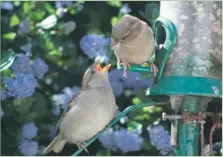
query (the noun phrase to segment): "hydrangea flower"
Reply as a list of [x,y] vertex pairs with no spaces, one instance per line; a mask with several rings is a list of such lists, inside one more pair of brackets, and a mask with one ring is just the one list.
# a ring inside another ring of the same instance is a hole
[[127,14],[131,12],[131,9],[130,9],[128,4],[124,4],[120,10],[120,13],[125,14]]
[[34,94],[36,85],[37,85],[37,80],[32,75],[28,75],[16,74],[14,78],[10,78],[6,80],[3,81],[7,88],[7,95],[17,97],[15,98],[23,99],[30,96]]
[[56,8],[65,7],[70,7],[71,6],[73,2],[71,1],[57,1],[56,0],[55,5]]
[[31,66],[29,66],[33,63],[32,62],[29,57],[23,54],[19,54],[16,58],[14,62],[10,68],[11,68],[11,69],[14,73],[18,73],[28,75],[34,75],[34,72]]
[[127,153],[125,152],[136,151],[140,151],[141,149],[141,147],[143,143],[143,139],[140,135],[135,132],[129,131],[123,128],[119,129],[121,130],[116,131],[114,137],[115,135],[115,141],[116,145],[122,152]]
[[109,128],[108,130],[107,128],[107,131],[99,137],[99,140],[105,148],[110,149],[114,151],[118,150],[117,149],[116,144],[115,146],[114,135],[113,128]]
[[12,11],[13,9],[14,8],[12,3],[10,2],[4,1],[6,2],[1,2],[0,6],[1,4],[1,9]]
[[136,85],[142,88],[147,88],[153,84],[153,79],[151,78],[147,78],[140,80],[138,84]]
[[111,82],[110,83],[110,84],[112,88],[113,92],[115,96],[115,97],[119,97],[123,92],[124,91],[124,87],[123,82],[117,81],[118,82],[113,81]]
[[5,100],[7,96],[6,90],[2,89],[1,90],[1,100]]
[[[69,102],[71,98],[77,94],[78,94],[78,93],[80,89],[79,87],[74,86],[73,88],[65,87],[62,91],[64,92],[61,94],[57,94],[53,95],[52,99],[54,103],[57,103],[62,106],[60,107],[63,109],[65,109]],[[57,113],[55,112],[59,110],[58,109],[54,109],[56,110],[53,112]]]
[[137,131],[129,131],[123,128],[122,128],[115,130],[111,129],[104,133],[99,139],[103,146],[106,148],[113,149],[111,150],[115,151],[118,149],[125,153],[128,152],[133,151],[137,151],[141,150],[141,147],[143,143],[143,139]]
[[29,140],[37,136],[38,129],[34,123],[32,121],[31,123],[25,124],[22,129],[22,135],[24,138]]
[[140,80],[141,74],[137,72],[127,72],[127,78],[122,77],[123,83],[124,81],[124,87],[127,88],[135,88],[133,87],[138,86],[138,81]]
[[39,146],[38,142],[30,140],[23,140],[19,142],[19,146],[18,147],[21,154],[25,156],[32,156],[36,155],[39,151]]
[[30,26],[31,28],[29,21],[25,20],[24,20],[22,21],[21,21],[20,25],[19,23],[18,34],[19,34],[23,35],[29,33],[30,31]]
[[37,77],[38,79],[42,79],[44,75],[48,70],[49,68],[47,64],[43,60],[39,58],[34,60],[35,61],[31,61],[29,57],[28,56],[23,54],[19,54],[10,68],[15,73],[23,74],[28,75],[32,75]]
[[158,126],[154,126],[149,132],[149,134],[151,145],[155,146],[160,152],[163,155],[165,155],[173,149],[171,145],[170,144],[170,137],[168,133],[168,131],[164,130],[164,128],[160,125],[156,125]]
[[87,35],[86,35],[82,37],[80,42],[80,46],[82,50],[88,57],[92,59],[98,56],[102,57],[105,56],[106,56],[107,52],[107,46],[108,46],[110,42],[110,38],[104,38],[104,36],[102,35],[93,34],[89,34]]
[[122,80],[122,74],[123,74],[121,70],[116,69],[112,69],[109,73],[109,80],[110,82],[114,81],[114,82]]
[[47,64],[41,59],[39,58],[34,60],[32,65],[31,65],[34,72],[35,72],[35,76],[39,79],[42,79],[44,75],[48,70],[49,68]]

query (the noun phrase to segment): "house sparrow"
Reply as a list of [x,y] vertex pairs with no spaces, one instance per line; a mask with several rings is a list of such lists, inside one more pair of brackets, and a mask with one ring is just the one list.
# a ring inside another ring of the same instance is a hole
[[83,148],[87,152],[89,151],[84,147],[85,141],[88,141],[90,139],[106,127],[106,126],[115,116],[117,109],[116,102],[109,80],[108,75],[108,71],[111,66],[111,63],[103,68],[101,68],[100,64],[94,63],[88,69],[85,73],[82,82],[82,86],[80,91],[77,95],[72,98],[68,106],[64,111],[61,117],[58,122],[58,134],[55,138],[43,152],[45,154],[53,150],[55,153],[59,153],[63,148],[66,143],[71,143],[77,145],[79,149]]
[[[126,71],[127,65],[130,69],[130,64],[135,64],[139,65],[149,61],[149,59],[153,53],[155,47],[155,43],[154,36],[152,29],[149,27],[147,23],[133,16],[129,15],[125,15],[112,29],[111,38],[111,45],[117,58],[117,67],[121,64],[123,64],[124,69],[123,76],[126,77]],[[155,75],[158,71],[157,67],[152,63],[149,63]]]

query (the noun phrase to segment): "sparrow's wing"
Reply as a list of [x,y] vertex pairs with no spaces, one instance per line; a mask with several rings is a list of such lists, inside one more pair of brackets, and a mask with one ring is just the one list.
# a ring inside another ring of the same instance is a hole
[[81,90],[78,94],[72,97],[67,106],[64,110],[62,114],[57,123],[56,128],[56,132],[58,132],[58,129],[61,122],[66,113],[69,111],[72,106],[76,104],[76,100],[74,100],[78,97],[79,97],[82,92]]

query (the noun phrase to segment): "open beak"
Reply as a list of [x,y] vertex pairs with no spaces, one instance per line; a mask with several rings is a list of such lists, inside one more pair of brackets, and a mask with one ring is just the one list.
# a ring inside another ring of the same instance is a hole
[[101,63],[97,64],[97,67],[99,71],[106,72],[110,69],[111,65],[111,64],[106,65],[104,68],[101,68],[100,64]]

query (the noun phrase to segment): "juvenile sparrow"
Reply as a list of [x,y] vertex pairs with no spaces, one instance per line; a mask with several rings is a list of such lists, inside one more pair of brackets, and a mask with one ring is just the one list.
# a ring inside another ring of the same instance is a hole
[[85,73],[82,82],[82,86],[80,91],[78,95],[74,96],[71,100],[68,106],[64,111],[61,117],[58,122],[58,134],[52,142],[48,146],[43,152],[43,155],[53,150],[55,153],[59,153],[63,148],[66,143],[76,144],[79,149],[83,147],[87,153],[88,151],[83,145],[90,139],[105,128],[108,123],[114,118],[117,110],[116,101],[111,87],[109,81],[108,75],[108,71],[111,66],[111,63],[103,68],[99,65],[101,64],[93,63],[88,69]]

